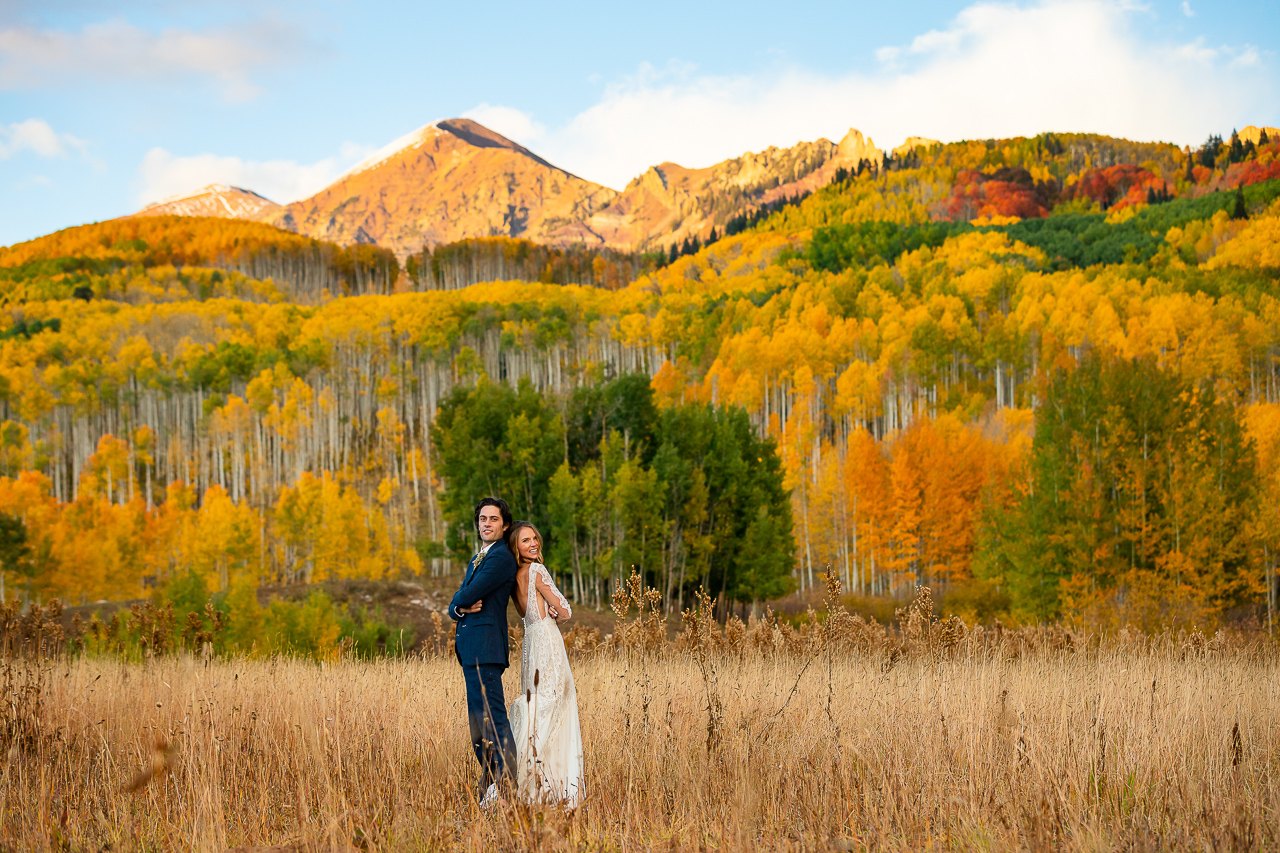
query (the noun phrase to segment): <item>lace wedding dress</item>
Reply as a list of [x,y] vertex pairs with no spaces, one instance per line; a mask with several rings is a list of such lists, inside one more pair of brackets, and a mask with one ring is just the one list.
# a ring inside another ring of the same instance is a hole
[[536,562],[531,564],[523,620],[524,635],[521,663],[521,692],[508,711],[517,750],[517,789],[519,798],[532,802],[560,803],[572,809],[583,799],[583,753],[575,689],[564,642],[555,618],[547,615],[540,597],[555,604],[566,615],[571,614],[568,603],[555,585],[546,567]]

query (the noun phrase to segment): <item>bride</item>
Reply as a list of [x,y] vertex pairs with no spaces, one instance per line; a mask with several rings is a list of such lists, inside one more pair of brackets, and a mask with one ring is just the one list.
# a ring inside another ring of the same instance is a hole
[[571,608],[540,561],[543,542],[538,531],[530,522],[516,521],[508,535],[508,545],[517,558],[517,594],[512,596],[523,619],[524,636],[521,663],[521,691],[508,711],[517,750],[516,772],[518,797],[526,801],[562,804],[573,809],[583,799],[583,753],[575,689],[564,642],[557,625],[571,618]]

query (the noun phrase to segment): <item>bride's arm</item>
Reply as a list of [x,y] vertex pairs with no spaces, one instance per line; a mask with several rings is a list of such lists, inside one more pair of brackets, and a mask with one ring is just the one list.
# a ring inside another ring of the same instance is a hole
[[562,624],[571,618],[572,614],[570,606],[565,598],[558,589],[545,566],[538,564],[531,575],[542,598],[548,605],[551,612],[558,624]]

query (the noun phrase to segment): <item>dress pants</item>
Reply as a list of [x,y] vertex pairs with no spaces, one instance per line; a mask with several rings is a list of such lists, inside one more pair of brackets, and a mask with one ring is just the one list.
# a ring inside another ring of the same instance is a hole
[[495,664],[474,664],[464,667],[470,733],[474,751],[483,771],[482,791],[505,775],[514,783],[515,757],[515,745],[505,705],[502,682],[503,666]]

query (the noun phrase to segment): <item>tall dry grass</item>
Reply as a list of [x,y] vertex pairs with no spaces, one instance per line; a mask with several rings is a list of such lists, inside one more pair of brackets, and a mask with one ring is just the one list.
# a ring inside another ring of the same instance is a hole
[[[1240,638],[1129,634],[1103,639],[1047,630],[998,637],[931,620],[917,603],[901,636],[836,614],[803,635],[766,621],[724,628],[694,613],[681,640],[667,644],[642,616],[574,661],[585,747],[587,805],[574,813],[510,806],[489,814],[477,808],[461,673],[449,657],[371,662],[216,661],[169,657],[138,663],[10,655],[6,666],[0,847],[25,850],[216,850],[285,844],[301,849],[694,849],[1255,850],[1280,846],[1280,691],[1273,645]],[[513,696],[518,672],[507,672]]]

